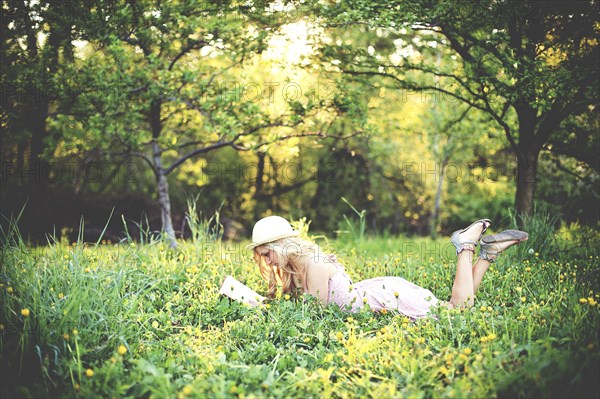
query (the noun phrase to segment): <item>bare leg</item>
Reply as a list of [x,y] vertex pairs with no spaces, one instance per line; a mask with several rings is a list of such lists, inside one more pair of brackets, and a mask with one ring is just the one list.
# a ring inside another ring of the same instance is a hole
[[[479,258],[473,267],[473,289],[475,294],[479,287],[482,280],[483,276],[486,272],[491,264],[490,260]],[[491,253],[488,253],[488,258],[494,260],[496,259],[497,255],[510,247],[521,242],[526,241],[528,237],[525,236],[524,238],[509,240],[511,239],[505,239],[502,241],[497,242],[493,244]]]
[[483,277],[486,272],[491,264],[492,263],[488,261],[480,258],[474,264],[472,271],[473,281],[473,291],[475,295],[477,292]]
[[482,219],[473,223],[465,229],[455,231],[452,235],[450,240],[457,250],[458,257],[456,267],[456,274],[452,289],[452,295],[450,301],[451,306],[456,307],[472,306],[474,302],[474,284],[473,259],[475,247],[490,223],[489,219]]
[[452,290],[452,294],[450,302],[454,307],[472,306],[474,302],[474,283],[473,279],[474,275],[472,262],[473,252],[470,250],[466,249],[459,253],[456,268],[456,274]]

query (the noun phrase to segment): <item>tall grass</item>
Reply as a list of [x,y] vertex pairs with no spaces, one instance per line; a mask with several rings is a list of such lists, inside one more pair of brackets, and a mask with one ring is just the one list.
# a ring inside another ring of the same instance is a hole
[[349,237],[351,241],[357,242],[362,240],[365,238],[366,228],[366,210],[359,211],[345,198],[341,196],[341,200],[349,206],[353,212],[358,218],[358,220],[354,220],[353,218],[349,217],[344,214],[343,216],[345,224],[337,232],[340,238]]
[[[532,255],[520,260],[503,257],[493,264],[484,279],[474,307],[461,311],[436,308],[433,317],[414,321],[392,312],[374,313],[366,309],[356,314],[344,313],[334,305],[325,306],[308,295],[297,298],[282,296],[263,308],[248,308],[217,295],[224,275],[231,274],[262,294],[267,290],[248,252],[236,244],[216,241],[217,251],[198,251],[198,243],[182,241],[175,251],[162,241],[150,246],[132,242],[107,245],[54,240],[46,247],[29,247],[21,242],[16,224],[3,232],[2,259],[0,316],[2,365],[1,397],[157,397],[164,398],[204,397],[509,397],[598,396],[600,293],[597,280],[582,278],[600,265],[597,255],[584,264]],[[409,249],[420,258],[407,260],[405,239],[366,236],[361,242],[340,244],[338,258],[355,281],[383,275],[398,275],[431,290],[440,299],[449,299],[454,273],[454,259],[446,258],[438,241],[413,238]],[[308,221],[295,226],[308,234]]]
[[203,219],[201,212],[196,210],[199,194],[194,197],[190,195],[187,198],[187,210],[185,218],[187,225],[191,232],[191,241],[197,244],[202,242],[211,241],[217,241],[221,239],[223,235],[223,226],[220,222],[220,207],[209,219]]
[[525,216],[516,215],[513,211],[509,209],[509,214],[513,229],[519,229],[519,221],[521,221],[522,229],[527,232],[529,236],[527,242],[523,245],[519,245],[514,253],[516,254],[516,259],[525,259],[531,255],[536,253],[544,259],[559,259],[562,252],[559,242],[556,235],[556,231],[560,224],[560,215],[550,213],[546,207],[542,205],[537,205],[531,215]]

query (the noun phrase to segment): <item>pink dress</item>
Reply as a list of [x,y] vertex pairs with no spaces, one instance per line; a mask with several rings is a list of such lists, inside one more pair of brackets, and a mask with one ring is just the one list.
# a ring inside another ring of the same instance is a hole
[[381,277],[369,279],[353,283],[341,265],[336,264],[337,271],[329,278],[328,303],[335,302],[342,308],[357,313],[367,302],[372,310],[377,311],[384,309],[395,311],[414,319],[425,317],[432,306],[436,305],[439,301],[432,292],[416,285],[400,277]]

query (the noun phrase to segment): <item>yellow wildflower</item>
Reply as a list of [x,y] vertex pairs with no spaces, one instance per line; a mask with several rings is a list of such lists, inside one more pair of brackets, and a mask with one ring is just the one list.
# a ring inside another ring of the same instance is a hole
[[583,304],[584,304],[588,302],[588,299],[586,298],[582,298],[578,301]]
[[21,310],[21,315],[24,317],[28,317],[30,314],[30,310],[26,308],[25,308]]
[[88,368],[89,369],[86,369],[85,373],[88,378],[89,378],[93,377],[94,373],[94,371],[93,370]]
[[120,345],[118,348],[118,351],[119,355],[125,355],[127,353],[127,349],[124,345]]
[[489,342],[494,340],[497,337],[496,334],[492,333],[484,337],[481,337],[480,340],[483,343]]

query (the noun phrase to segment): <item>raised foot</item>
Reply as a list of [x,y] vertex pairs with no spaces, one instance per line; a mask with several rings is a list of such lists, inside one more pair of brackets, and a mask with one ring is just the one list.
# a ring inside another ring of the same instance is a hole
[[500,253],[512,246],[528,240],[528,233],[517,230],[506,230],[500,233],[483,237],[480,242],[481,248],[479,257],[490,262],[494,262]]
[[479,241],[491,223],[489,219],[481,219],[472,223],[471,225],[464,229],[455,231],[451,237],[451,242],[456,248],[458,254],[464,250],[474,251],[478,241]]

